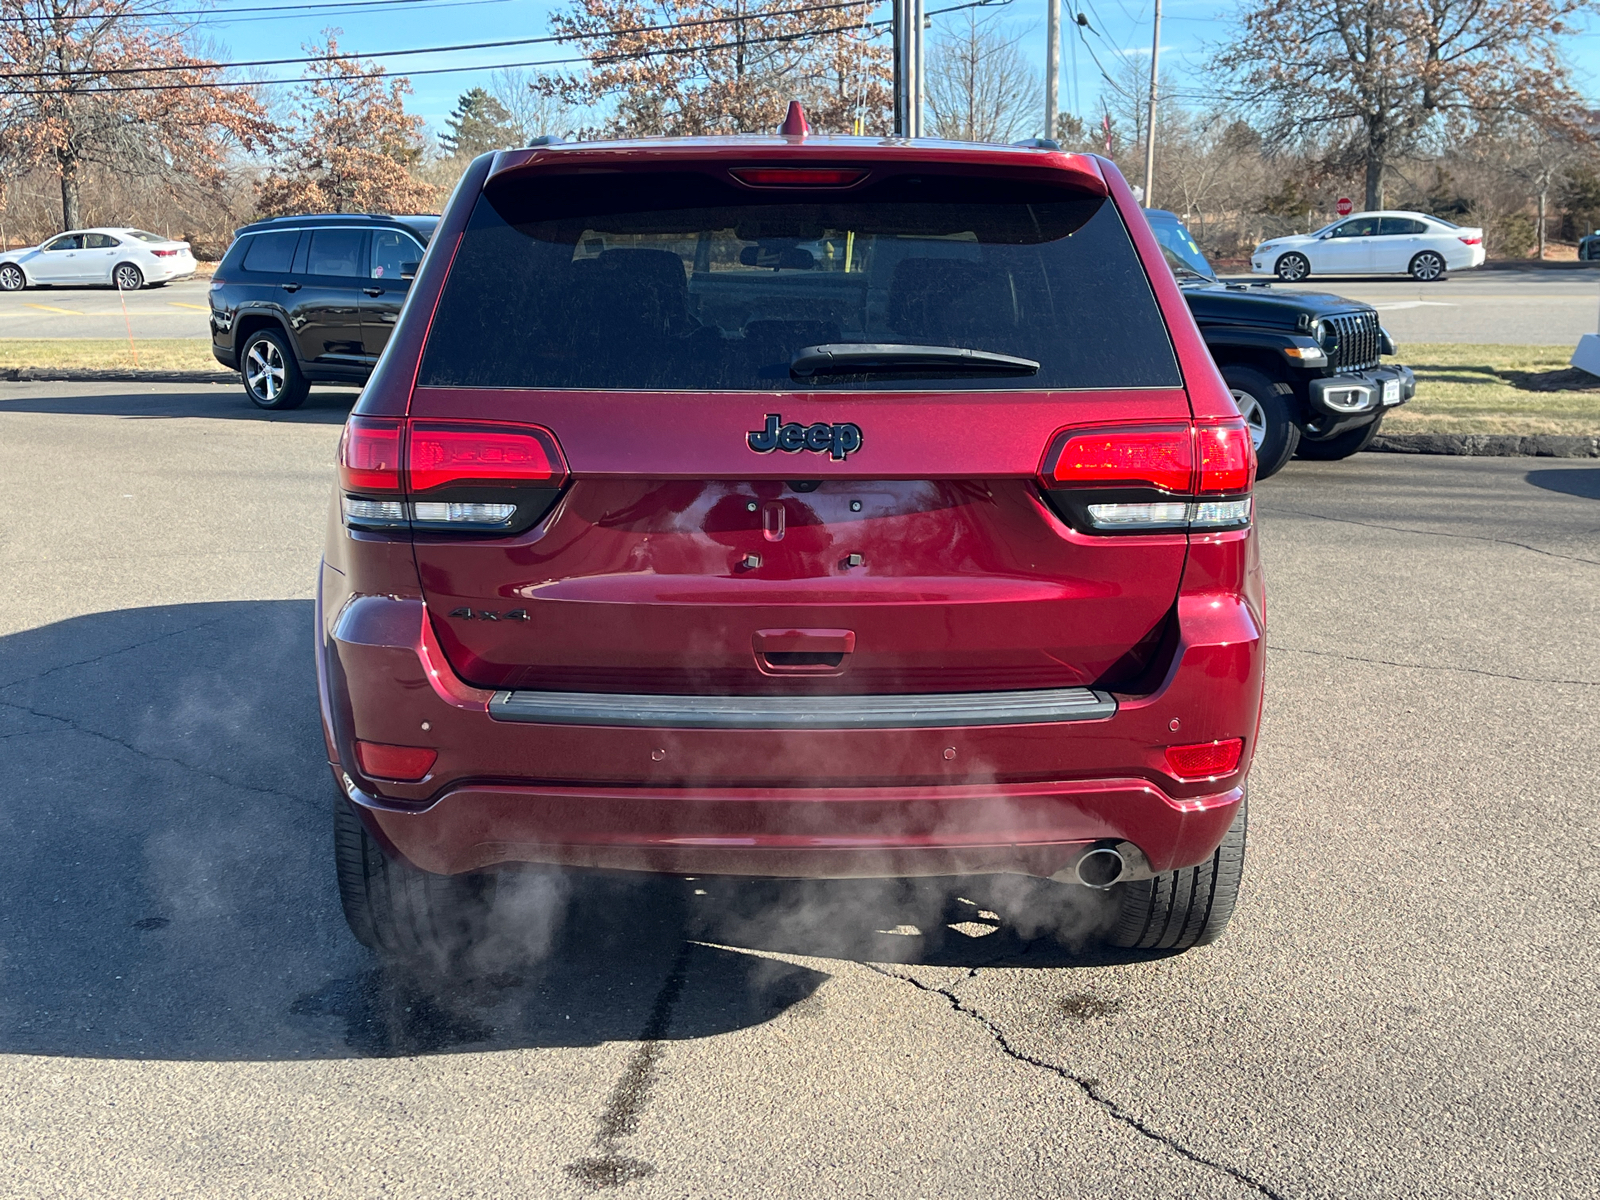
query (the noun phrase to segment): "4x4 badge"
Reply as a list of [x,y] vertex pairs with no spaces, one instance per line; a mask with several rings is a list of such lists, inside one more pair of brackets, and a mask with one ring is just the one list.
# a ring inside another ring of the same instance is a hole
[[461,607],[451,611],[448,615],[452,618],[486,620],[490,621],[513,620],[527,621],[529,619],[525,609],[515,609],[502,612],[498,612],[487,610],[479,610],[475,611],[469,607]]
[[850,454],[861,448],[863,441],[861,428],[853,423],[831,423],[820,422],[805,426],[795,422],[783,423],[780,414],[767,414],[764,429],[748,432],[747,439],[750,448],[758,453],[769,453],[776,449],[791,453],[805,450],[817,453],[829,453],[833,460],[842,461]]

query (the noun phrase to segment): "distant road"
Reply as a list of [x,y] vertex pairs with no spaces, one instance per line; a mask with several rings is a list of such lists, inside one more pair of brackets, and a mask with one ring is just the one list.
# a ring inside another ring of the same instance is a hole
[[[1384,324],[1399,342],[1505,343],[1575,345],[1581,333],[1595,332],[1600,314],[1600,269],[1567,271],[1501,270],[1456,273],[1432,285],[1394,277],[1317,277],[1303,284],[1272,283],[1274,288],[1292,291],[1325,291],[1376,305]],[[127,335],[117,293],[107,288],[55,287],[0,294],[0,338],[119,338]],[[208,338],[206,280],[194,280],[125,295],[135,338]],[[1260,277],[1229,277],[1233,281]]]
[[[1273,288],[1288,291],[1328,292],[1375,305],[1384,325],[1399,342],[1437,342],[1575,345],[1581,334],[1596,332],[1600,314],[1600,264],[1593,270],[1481,270],[1453,273],[1436,283],[1422,284],[1408,278],[1384,276],[1317,277],[1300,284],[1272,283]],[[1229,276],[1229,281],[1263,281],[1262,276]]]
[[[63,338],[86,339],[126,337],[127,329],[117,291],[110,288],[56,286],[0,294],[0,338]],[[209,338],[207,279],[196,279],[124,294],[134,338]]]

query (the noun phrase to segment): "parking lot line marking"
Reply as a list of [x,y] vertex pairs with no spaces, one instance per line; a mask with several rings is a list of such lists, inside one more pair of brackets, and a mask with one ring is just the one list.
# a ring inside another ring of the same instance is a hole
[[210,311],[209,306],[203,306],[179,302],[168,301],[168,305],[199,311]]
[[36,309],[49,312],[71,315],[85,315],[80,312],[36,303],[28,303],[24,306]]

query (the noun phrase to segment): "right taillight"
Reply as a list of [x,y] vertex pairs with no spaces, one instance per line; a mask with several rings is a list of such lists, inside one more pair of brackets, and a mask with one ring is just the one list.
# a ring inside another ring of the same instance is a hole
[[1040,472],[1045,498],[1064,520],[1087,533],[1143,533],[1240,528],[1250,525],[1252,510],[1250,493],[1255,467],[1253,445],[1245,423],[1237,419],[1196,424],[1137,426],[1062,431],[1053,441]]
[[347,424],[339,453],[344,524],[355,529],[378,531],[410,530],[478,534],[516,534],[528,528],[548,514],[568,476],[564,459],[552,433],[541,427],[521,424],[463,421],[393,420],[353,416]]

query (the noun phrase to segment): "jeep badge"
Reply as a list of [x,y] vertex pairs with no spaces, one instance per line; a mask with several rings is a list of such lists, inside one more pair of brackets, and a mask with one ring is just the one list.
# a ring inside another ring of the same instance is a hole
[[842,461],[851,453],[861,448],[863,439],[860,427],[853,423],[834,423],[818,422],[805,427],[796,422],[783,423],[780,414],[767,414],[764,429],[748,432],[747,440],[751,449],[758,453],[769,453],[776,449],[789,453],[805,450],[817,453],[828,453],[834,461]]

